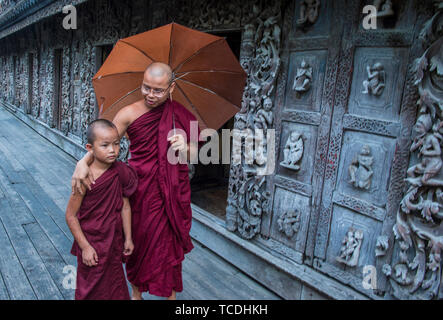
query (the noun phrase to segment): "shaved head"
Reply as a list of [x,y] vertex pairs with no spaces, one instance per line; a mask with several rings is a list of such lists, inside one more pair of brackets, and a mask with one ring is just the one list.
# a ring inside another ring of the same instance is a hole
[[170,66],[164,63],[159,62],[155,62],[150,65],[146,68],[145,75],[147,72],[151,76],[156,78],[161,77],[167,76],[168,81],[169,85],[174,79],[174,75],[172,70]]
[[99,119],[92,121],[89,125],[86,133],[87,139],[88,144],[93,144],[96,139],[96,130],[99,128],[113,129],[117,130],[116,126],[110,121],[106,119]]

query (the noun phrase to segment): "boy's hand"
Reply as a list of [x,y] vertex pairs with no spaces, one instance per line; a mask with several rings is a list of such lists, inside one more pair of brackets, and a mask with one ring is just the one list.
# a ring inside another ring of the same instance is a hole
[[90,267],[97,266],[98,264],[98,256],[95,250],[92,246],[90,246],[83,250],[82,251],[82,259],[84,264]]
[[126,239],[124,245],[124,249],[123,254],[127,256],[131,255],[134,249],[134,245],[132,239]]

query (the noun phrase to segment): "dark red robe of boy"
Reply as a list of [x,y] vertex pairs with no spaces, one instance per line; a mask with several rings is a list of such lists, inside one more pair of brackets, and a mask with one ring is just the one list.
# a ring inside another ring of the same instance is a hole
[[188,253],[193,247],[189,233],[191,227],[192,213],[190,205],[190,187],[187,164],[170,164],[167,159],[167,152],[170,146],[168,135],[173,128],[172,112],[174,112],[176,130],[181,129],[186,132],[187,144],[190,140],[190,121],[196,121],[195,117],[179,103],[168,99],[165,103],[140,116],[128,127],[127,131],[130,142],[130,149],[131,156],[129,163],[137,172],[139,182],[136,193],[130,198],[132,213],[132,231],[135,250],[126,263],[126,268],[128,280],[143,292],[148,291],[156,296],[168,297],[172,294],[172,290],[179,292],[183,291],[182,282],[181,264],[184,258],[184,254]]
[[90,267],[82,263],[82,252],[75,240],[70,253],[77,256],[78,267],[75,296],[75,300],[129,300],[129,294],[122,263],[123,259],[124,239],[121,212],[123,204],[123,197],[129,197],[134,193],[137,187],[137,176],[134,169],[124,163],[116,161],[101,175],[86,193],[77,216],[82,230],[87,240],[96,251],[98,256],[98,265]]

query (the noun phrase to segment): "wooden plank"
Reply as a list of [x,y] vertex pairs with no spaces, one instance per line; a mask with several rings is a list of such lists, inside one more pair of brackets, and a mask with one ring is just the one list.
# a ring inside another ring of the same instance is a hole
[[14,189],[20,194],[29,210],[32,212],[34,217],[65,261],[68,264],[74,265],[75,258],[70,254],[70,250],[72,245],[72,240],[68,238],[65,234],[48,214],[46,210],[32,193],[29,189],[27,185],[23,184],[14,185]]
[[9,300],[10,298],[10,297],[3,279],[3,277],[0,269],[0,300]]
[[201,266],[190,259],[185,259],[183,265],[187,271],[186,273],[191,281],[196,283],[200,287],[200,291],[203,295],[203,299],[213,300],[220,299],[226,300],[237,299],[245,299],[245,297],[239,294],[236,289],[232,286],[228,286],[224,281],[217,277],[217,273],[214,273],[210,270],[206,268]]
[[[9,139],[0,138],[0,141],[8,147],[11,152],[21,164],[34,178],[38,183],[44,187],[44,189],[53,194],[55,198],[61,198],[66,196],[70,191],[69,183],[63,183],[58,178],[56,174],[54,174],[51,161],[47,161],[43,162],[40,158],[40,151],[36,146],[37,143],[27,144],[20,141],[19,137],[12,136],[7,138]],[[27,150],[26,156],[22,150]]]
[[16,223],[11,215],[12,209],[9,205],[2,205],[0,212],[0,218],[16,254],[22,265],[37,298],[46,300],[61,299],[63,298],[61,294],[48,272],[44,264],[22,226]]
[[[41,205],[47,213],[54,221],[57,225],[63,232],[67,238],[71,241],[73,241],[73,237],[67,224],[65,218],[65,211],[61,210],[59,206],[55,203],[48,193],[46,193],[43,189],[33,178],[28,172],[22,172],[22,177],[24,182],[27,187],[32,193],[34,197]],[[69,198],[66,199],[65,208],[66,206]]]
[[75,290],[71,289],[67,289],[63,287],[63,280],[66,275],[63,272],[64,267],[67,265],[45,233],[37,223],[28,224],[23,226],[27,234],[37,251],[45,266],[55,283],[62,295],[64,299],[74,299]]
[[[12,184],[22,182],[21,179],[20,174],[19,176],[18,171],[24,171],[24,168],[18,164],[16,159],[12,157],[10,153],[8,151],[4,146],[0,144],[0,154],[3,154],[0,158],[0,168],[2,168],[6,176],[8,181]],[[0,140],[3,139],[5,138],[0,138]]]
[[[5,285],[8,291],[10,299],[15,300],[32,300],[36,299],[33,289],[14,250],[3,224],[0,219],[0,246],[1,250],[0,259],[0,271]],[[0,211],[4,211],[3,206],[1,206]]]
[[19,224],[24,224],[34,222],[35,220],[34,218],[26,208],[21,198],[10,184],[2,168],[0,168],[0,188],[5,195],[5,197],[0,199],[3,199],[10,204],[10,206],[14,208],[14,211],[9,212],[10,215],[14,217],[15,221]]
[[186,256],[204,268],[208,270],[209,273],[224,283],[230,286],[240,295],[245,299],[278,300],[282,298],[265,288],[249,277],[245,275],[238,269],[208,249],[203,247],[198,243],[194,241],[194,249]]
[[197,248],[192,251],[190,255],[195,250],[196,255],[189,257],[189,259],[199,266],[209,281],[212,281],[218,284],[220,284],[217,289],[222,290],[229,296],[223,297],[223,299],[264,299],[257,294],[258,293],[252,291],[250,287],[240,280],[240,278],[235,274],[227,263],[222,263],[216,264],[212,262],[213,257],[209,253]]

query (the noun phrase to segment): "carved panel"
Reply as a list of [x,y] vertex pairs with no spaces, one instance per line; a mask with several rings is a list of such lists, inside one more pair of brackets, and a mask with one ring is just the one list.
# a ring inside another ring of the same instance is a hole
[[292,29],[296,37],[308,37],[323,35],[328,35],[329,31],[330,31],[328,27],[330,22],[331,6],[330,1],[324,0],[303,0],[301,1],[296,1],[293,24]]
[[305,247],[308,223],[310,214],[310,198],[301,195],[284,189],[277,185],[275,189],[273,208],[273,216],[271,228],[271,238],[282,243],[286,246],[295,250],[303,253]]
[[297,52],[291,53],[287,84],[286,89],[286,99],[285,106],[289,109],[297,108],[298,110],[315,111],[319,111],[322,91],[323,87],[325,71],[327,51],[321,50],[317,51]]
[[387,197],[386,191],[395,143],[393,139],[352,131],[346,131],[344,137],[339,171],[336,188],[339,192],[368,202],[380,207],[385,206]]
[[[283,121],[282,124],[282,131],[280,135],[280,139],[281,143],[277,160],[277,174],[289,177],[297,180],[306,184],[311,184],[313,167],[313,160],[315,153],[317,137],[317,128],[314,126]],[[292,164],[288,164],[291,160],[296,162]]]
[[[381,232],[382,226],[381,222],[377,221],[365,216],[357,214],[351,210],[335,205],[334,204],[333,217],[331,222],[334,227],[331,231],[328,244],[327,257],[327,263],[321,265],[321,269],[329,272],[333,270],[339,270],[346,271],[348,276],[357,279],[350,283],[358,284],[357,290],[362,290],[361,281],[363,277],[363,267],[367,265],[375,265],[375,253],[377,239]],[[334,271],[334,276],[341,275]]]
[[354,70],[349,107],[349,113],[372,118],[377,118],[385,120],[396,120],[398,117],[398,111],[400,107],[400,101],[406,69],[406,58],[407,50],[396,48],[357,48],[354,57]]

